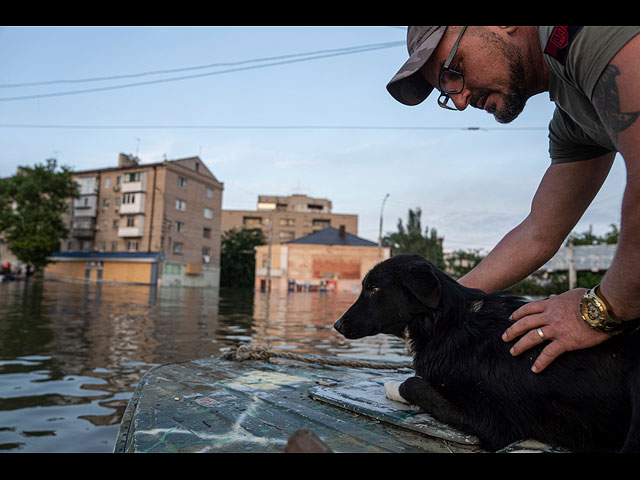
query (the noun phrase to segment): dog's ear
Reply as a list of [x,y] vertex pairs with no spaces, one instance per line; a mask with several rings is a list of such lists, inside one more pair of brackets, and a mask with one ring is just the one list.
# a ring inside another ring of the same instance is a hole
[[414,296],[426,306],[430,308],[435,308],[439,305],[441,290],[441,285],[434,268],[429,262],[419,262],[409,267],[402,275],[402,282]]

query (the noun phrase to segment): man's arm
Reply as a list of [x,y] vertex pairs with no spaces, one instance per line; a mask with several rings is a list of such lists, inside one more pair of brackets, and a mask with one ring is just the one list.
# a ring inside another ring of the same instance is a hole
[[470,272],[458,280],[461,284],[488,292],[492,292],[506,288],[525,278],[537,270],[553,256],[561,246],[599,190],[610,170],[615,155],[611,154],[588,161],[551,165],[543,177],[532,202],[530,213],[524,221],[505,236],[485,259]]
[[[640,317],[640,216],[640,104],[640,91],[637,87],[640,82],[640,65],[637,61],[640,56],[640,36],[636,36],[617,53],[603,73],[594,90],[592,101],[610,137],[625,161],[627,172],[627,182],[624,193],[621,217],[621,226],[617,251],[612,264],[602,280],[600,291],[610,304],[616,316],[628,321]],[[515,312],[512,317],[517,322],[505,332],[504,338],[507,342],[529,331],[512,347],[512,354],[517,355],[543,341],[535,329],[540,326],[546,340],[550,340],[534,363],[532,369],[535,373],[541,371],[563,352],[590,347],[607,340],[609,336],[589,328],[579,315],[580,289],[575,289],[544,301],[530,303]]]
[[616,316],[626,320],[640,318],[640,118],[640,92],[638,88],[640,80],[640,36],[636,36],[616,55],[601,77],[594,90],[593,103],[609,135],[624,159],[627,173],[627,181],[623,198],[621,217],[621,226],[617,251],[612,264],[602,280],[600,290],[611,306]]

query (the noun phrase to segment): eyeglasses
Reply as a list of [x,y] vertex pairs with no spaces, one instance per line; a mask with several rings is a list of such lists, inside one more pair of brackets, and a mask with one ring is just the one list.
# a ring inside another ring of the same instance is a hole
[[457,52],[459,42],[467,27],[468,26],[464,26],[455,42],[447,59],[441,68],[439,76],[439,89],[441,93],[438,99],[438,105],[445,109],[457,111],[457,108],[446,105],[450,99],[449,95],[461,93],[464,87],[464,77],[462,73],[452,69],[448,68]]

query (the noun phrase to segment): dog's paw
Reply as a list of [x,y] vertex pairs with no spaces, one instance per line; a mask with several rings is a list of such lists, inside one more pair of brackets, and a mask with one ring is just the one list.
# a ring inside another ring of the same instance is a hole
[[389,381],[384,383],[385,392],[388,399],[398,402],[409,404],[399,393],[399,388],[402,382],[393,381]]

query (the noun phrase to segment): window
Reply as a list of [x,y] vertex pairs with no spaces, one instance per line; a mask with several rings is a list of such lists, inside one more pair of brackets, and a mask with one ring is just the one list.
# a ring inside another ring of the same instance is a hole
[[294,226],[295,224],[295,219],[291,218],[281,218],[279,222],[280,226]]
[[101,251],[105,251],[106,249],[106,241],[101,241],[100,243],[99,250]]
[[186,188],[187,184],[187,179],[183,177],[179,176],[178,175],[177,183],[178,187],[182,188]]
[[294,239],[294,232],[281,231],[279,234],[279,237],[280,241],[289,241]]
[[211,238],[211,229],[205,227],[203,230],[203,237],[206,238]]
[[175,231],[178,232],[183,232],[184,230],[184,222],[175,221]]
[[243,217],[243,225],[250,228],[253,227],[260,227],[262,224],[262,218],[260,217]]
[[206,195],[206,197],[211,198],[213,197],[213,190],[211,188],[207,187],[205,191]]
[[183,211],[187,210],[186,209],[186,204],[184,200],[180,199],[176,199],[175,206],[176,210]]
[[117,219],[115,220],[113,220],[112,230],[117,230],[119,227],[119,220]]
[[101,231],[107,231],[108,227],[108,222],[105,220],[101,222]]
[[177,255],[181,255],[182,253],[183,247],[183,243],[179,242],[174,242],[173,245],[173,253]]
[[316,231],[325,229],[330,227],[330,220],[326,219],[314,219],[313,221],[312,219],[313,230]]
[[127,219],[127,227],[134,227],[135,225],[135,217],[131,216],[128,216]]
[[140,172],[132,172],[130,173],[126,173],[124,176],[124,181],[125,183],[130,182],[136,182],[140,181]]
[[211,251],[210,247],[203,247],[202,250],[202,255],[205,256],[209,256],[211,255]]
[[108,198],[104,198],[106,199],[103,199],[103,210],[105,210],[109,208],[109,203],[110,203]]
[[130,251],[137,251],[138,249],[138,241],[128,241],[127,244],[127,250]]
[[124,193],[122,197],[122,204],[128,204],[135,203],[135,194],[131,193]]
[[105,180],[105,185],[104,183],[105,188],[109,188],[111,184],[111,177],[106,177]]
[[111,244],[111,251],[117,251],[117,244],[118,242],[116,241],[112,241]]
[[204,210],[204,217],[208,219],[212,219],[213,218],[213,214],[211,209],[205,207]]

